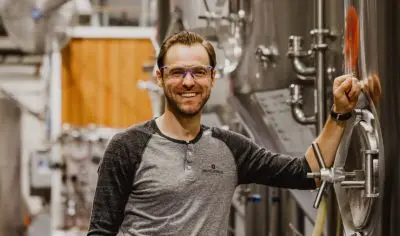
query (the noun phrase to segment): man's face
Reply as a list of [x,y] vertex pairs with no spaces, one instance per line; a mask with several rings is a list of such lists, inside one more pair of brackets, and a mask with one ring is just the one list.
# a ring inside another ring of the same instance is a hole
[[182,115],[188,117],[198,115],[209,98],[211,90],[214,84],[215,71],[210,68],[209,57],[204,47],[199,44],[188,46],[180,44],[176,44],[169,48],[166,54],[164,62],[165,67],[162,74],[159,70],[157,73],[157,84],[163,88],[167,103],[167,108],[176,114]]

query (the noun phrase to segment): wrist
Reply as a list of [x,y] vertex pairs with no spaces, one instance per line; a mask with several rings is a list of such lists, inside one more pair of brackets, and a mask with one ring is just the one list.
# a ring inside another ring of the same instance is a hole
[[343,114],[344,112],[339,109],[339,111],[335,104],[333,104],[331,108],[331,112],[332,111],[336,113]]
[[335,105],[333,105],[330,112],[330,115],[334,120],[339,121],[345,121],[351,118],[352,114],[351,110],[350,112],[342,112],[337,110]]
[[334,125],[335,127],[344,128],[345,126],[346,120],[338,120],[334,118],[331,116],[329,116],[328,121],[328,123],[330,123]]

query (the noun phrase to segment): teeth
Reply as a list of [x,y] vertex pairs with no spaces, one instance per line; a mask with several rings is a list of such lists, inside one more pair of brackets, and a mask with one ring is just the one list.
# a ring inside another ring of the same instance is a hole
[[184,93],[180,96],[187,97],[193,97],[197,94],[193,93]]

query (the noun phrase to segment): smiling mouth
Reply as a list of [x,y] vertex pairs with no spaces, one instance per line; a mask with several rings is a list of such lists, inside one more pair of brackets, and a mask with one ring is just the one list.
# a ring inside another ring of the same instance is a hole
[[182,93],[179,95],[185,98],[191,98],[196,96],[198,94],[196,93],[193,92],[189,93]]

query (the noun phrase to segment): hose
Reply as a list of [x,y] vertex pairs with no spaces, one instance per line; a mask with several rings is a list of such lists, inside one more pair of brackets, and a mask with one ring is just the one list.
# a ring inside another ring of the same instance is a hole
[[315,222],[315,226],[312,233],[312,236],[322,236],[323,234],[325,222],[327,214],[327,203],[326,196],[324,196],[321,201],[318,209],[316,218]]

